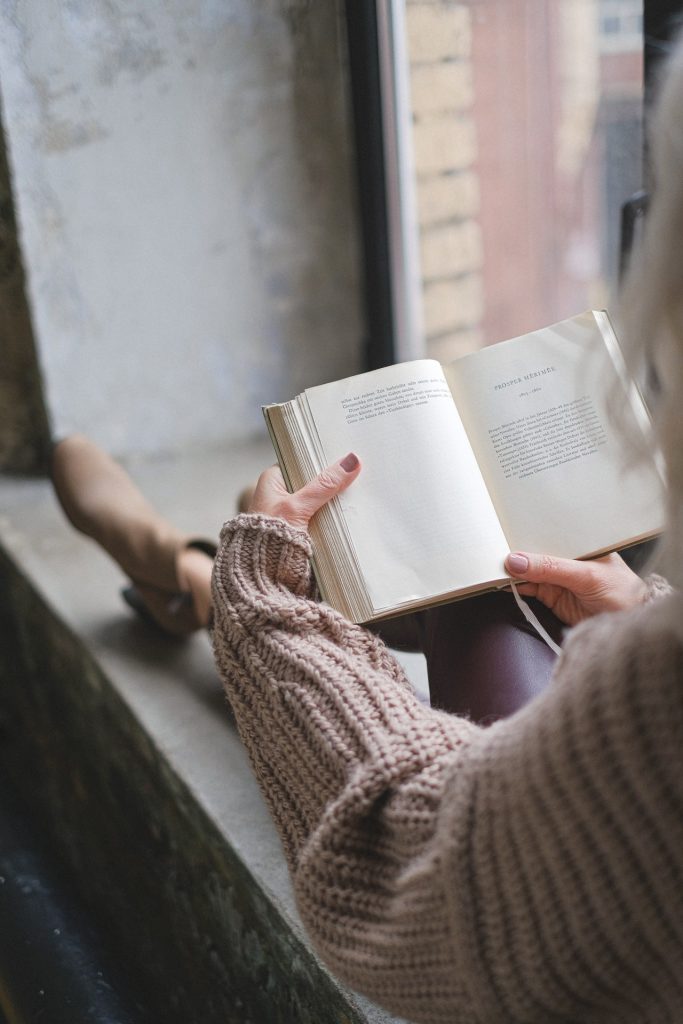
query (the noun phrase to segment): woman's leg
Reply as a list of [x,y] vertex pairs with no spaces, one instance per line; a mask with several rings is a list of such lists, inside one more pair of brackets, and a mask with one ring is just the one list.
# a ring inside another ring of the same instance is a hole
[[95,540],[112,558],[134,584],[123,592],[128,602],[142,614],[170,634],[183,635],[206,626],[209,620],[211,597],[210,586],[215,544],[185,535],[170,525],[149,503],[123,468],[85,436],[73,435],[56,444],[52,451],[51,474],[56,495],[66,515],[76,529]]
[[[557,656],[525,620],[510,593],[499,592],[482,595],[432,609],[420,615],[421,644],[427,661],[431,705],[453,713],[466,715],[475,721],[486,724],[511,714],[526,704],[548,685]],[[528,600],[537,616],[556,642],[561,642],[563,626],[553,614],[538,602]]]

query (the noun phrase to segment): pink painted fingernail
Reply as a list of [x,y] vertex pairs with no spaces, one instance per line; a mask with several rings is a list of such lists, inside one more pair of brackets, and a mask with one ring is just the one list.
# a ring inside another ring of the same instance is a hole
[[340,462],[341,467],[345,472],[349,473],[356,469],[359,464],[359,460],[355,453],[349,453]]
[[512,553],[507,556],[506,563],[507,568],[515,575],[523,575],[528,571],[529,563],[528,559],[525,555],[518,553]]

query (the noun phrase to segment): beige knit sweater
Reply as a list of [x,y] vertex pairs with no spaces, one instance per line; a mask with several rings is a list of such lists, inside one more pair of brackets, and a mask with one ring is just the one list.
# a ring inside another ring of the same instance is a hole
[[214,575],[214,639],[217,662],[244,741],[283,842],[303,920],[323,958],[341,978],[395,1012],[416,1021],[472,1024],[578,1022],[683,1022],[683,619],[679,595],[671,595],[631,613],[598,617],[571,631],[549,689],[520,713],[487,729],[423,706],[415,699],[399,665],[378,639],[310,598],[309,538],[281,520],[241,515],[224,527]]

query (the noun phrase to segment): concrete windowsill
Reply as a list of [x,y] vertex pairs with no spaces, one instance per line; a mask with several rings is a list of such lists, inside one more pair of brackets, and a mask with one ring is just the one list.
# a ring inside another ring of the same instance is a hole
[[[208,639],[202,634],[178,643],[156,633],[126,609],[117,593],[124,581],[116,566],[91,542],[74,532],[63,518],[47,481],[5,478],[0,481],[0,546],[6,554],[10,611],[3,628],[19,634],[30,592],[53,623],[40,637],[40,617],[31,612],[33,635],[23,639],[23,659],[33,663],[32,705],[10,691],[19,684],[2,674],[0,708],[12,727],[31,733],[30,720],[45,688],[52,687],[50,714],[59,714],[63,696],[65,720],[72,721],[80,687],[88,690],[88,707],[98,707],[93,672],[85,669],[81,680],[68,668],[68,681],[44,678],[51,654],[31,654],[32,645],[49,645],[53,629],[63,630],[84,650],[112,691],[105,715],[126,718],[125,736],[141,735],[142,760],[155,774],[149,785],[181,786],[183,802],[194,804],[183,819],[194,822],[192,838],[171,835],[158,858],[180,874],[186,841],[189,878],[204,854],[197,852],[199,822],[209,822],[206,842],[218,858],[239,862],[259,905],[264,904],[263,920],[245,924],[241,898],[228,878],[221,893],[212,892],[205,901],[217,918],[203,929],[213,935],[209,960],[224,961],[236,944],[254,942],[254,950],[240,950],[242,968],[222,974],[220,962],[215,969],[227,989],[253,963],[255,996],[238,997],[228,1017],[217,995],[208,1000],[216,1016],[197,1007],[197,1019],[210,1020],[289,1020],[333,1020],[387,1022],[394,1019],[359,997],[338,988],[311,954],[297,915],[280,845],[233,724],[213,667]],[[199,536],[216,537],[222,521],[232,515],[238,491],[273,459],[269,443],[261,441],[235,449],[134,463],[128,466],[146,494],[177,526]],[[310,965],[279,968],[262,961],[269,955],[260,944],[259,928],[274,929],[273,919],[292,945],[294,959],[310,955]],[[46,784],[52,803],[59,802],[61,819],[69,818],[68,800],[96,774],[91,764],[83,766],[84,783],[73,784],[74,766],[56,797],[53,777]],[[80,837],[57,835],[75,869],[81,871],[85,857],[78,844],[84,842],[90,860],[95,858],[86,820]],[[305,1013],[305,985],[321,986],[331,1015],[323,1017],[315,1006]],[[40,752],[29,754],[35,770],[31,784],[39,791],[43,786]],[[181,1013],[184,998],[198,1000],[190,981],[187,995],[177,994],[170,1001]],[[424,686],[419,659],[409,656],[406,663]],[[91,900],[101,899],[103,890],[94,883],[87,894]],[[114,752],[126,778],[126,751]],[[295,995],[287,991],[287,970],[291,968]],[[85,807],[102,796],[92,794],[82,797]],[[130,897],[122,883],[121,908]],[[193,899],[189,894],[187,912],[191,916]],[[268,1016],[258,1005],[274,1007]],[[13,574],[23,578],[22,591]],[[154,827],[163,834],[163,822]]]

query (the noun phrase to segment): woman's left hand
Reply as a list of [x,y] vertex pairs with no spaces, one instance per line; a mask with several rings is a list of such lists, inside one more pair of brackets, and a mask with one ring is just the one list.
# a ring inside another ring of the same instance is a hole
[[517,585],[520,594],[536,598],[552,610],[562,622],[571,626],[601,612],[627,610],[643,602],[647,593],[646,583],[630,569],[619,555],[614,553],[598,559],[582,561],[518,552],[507,556],[505,566],[510,575],[525,580]]
[[302,488],[291,494],[287,491],[279,466],[273,466],[263,472],[258,481],[248,511],[284,519],[292,526],[306,530],[313,515],[324,505],[348,487],[360,473],[361,465],[357,455],[350,453],[342,459],[326,468]]

